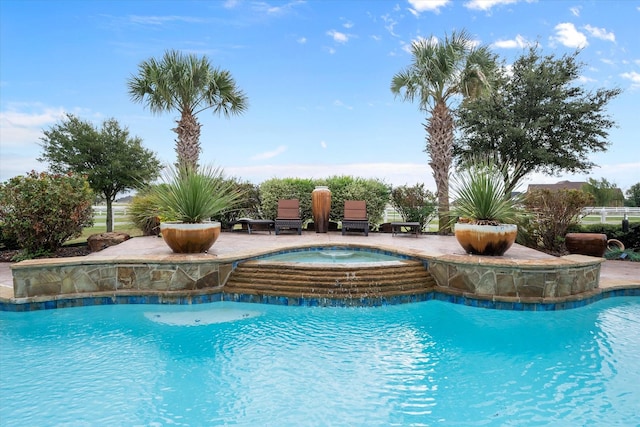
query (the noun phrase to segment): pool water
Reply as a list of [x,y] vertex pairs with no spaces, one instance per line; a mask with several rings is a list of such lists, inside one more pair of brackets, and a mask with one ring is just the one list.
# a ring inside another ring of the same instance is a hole
[[296,251],[266,256],[260,259],[266,261],[313,263],[351,263],[384,262],[401,261],[400,257],[379,252],[359,250],[331,249],[324,249],[322,250]]
[[582,308],[559,312],[517,312],[481,309],[436,301],[374,308],[319,308],[230,303],[189,306],[129,305],[84,307],[23,313],[0,312],[0,425],[5,426],[52,426],[214,426],[225,425],[258,426],[407,426],[462,425],[467,426],[640,425],[640,298],[611,298]]

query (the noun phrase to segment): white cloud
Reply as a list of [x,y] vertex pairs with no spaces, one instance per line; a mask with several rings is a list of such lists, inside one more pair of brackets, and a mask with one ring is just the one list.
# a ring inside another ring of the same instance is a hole
[[341,43],[345,43],[349,40],[349,36],[347,34],[334,30],[328,30],[326,34],[331,37],[332,37],[335,42]]
[[507,40],[500,40],[496,41],[493,45],[498,48],[503,48],[507,49],[512,48],[523,48],[531,45],[531,43],[522,36],[518,34],[515,39]]
[[388,15],[383,15],[381,18],[385,24],[384,25],[385,29],[393,36],[399,36],[394,32],[394,28],[397,24],[397,21],[396,21]]
[[328,148],[327,147],[327,143],[323,140],[321,141],[320,142],[320,146],[324,149]]
[[8,109],[0,112],[0,182],[15,176],[24,174],[30,170],[46,170],[46,165],[35,160],[41,155],[41,149],[38,144],[43,135],[42,130],[64,118],[65,111],[62,107],[54,108],[38,104],[10,104]]
[[574,24],[570,23],[561,23],[555,26],[556,33],[555,40],[567,47],[576,48],[583,48],[589,45],[588,44],[586,36],[575,28]]
[[230,9],[234,8],[235,7],[239,4],[239,0],[226,0],[223,5],[223,7]]
[[295,0],[287,3],[282,4],[278,6],[273,6],[268,3],[264,2],[255,2],[251,3],[254,10],[261,13],[266,13],[270,15],[282,15],[287,13],[295,8],[296,6],[304,4],[306,2],[303,0]]
[[261,153],[255,155],[251,157],[250,156],[250,160],[264,160],[273,158],[281,154],[287,150],[287,146],[282,145],[280,146],[279,146],[274,150]]
[[349,29],[353,27],[355,25],[351,22],[349,21],[345,21],[347,22],[343,23],[343,27],[347,29]]
[[297,42],[300,44],[305,44],[307,41],[306,37],[301,37],[297,39]]
[[584,77],[583,75],[578,77],[578,81],[582,83],[592,83],[597,81],[598,80],[585,76]]
[[613,32],[609,32],[603,28],[594,27],[590,25],[585,25],[583,28],[592,36],[600,39],[608,41],[615,42],[615,36]]
[[[0,144],[3,148],[14,147],[19,147],[28,143],[38,142],[43,128],[56,122],[64,117],[65,113],[64,109],[60,108],[51,108],[37,104],[35,105],[15,105],[7,111],[0,112]],[[36,110],[33,112],[25,112],[17,111],[16,107],[23,109]]]
[[497,5],[502,5],[516,3],[518,0],[469,0],[464,6],[469,9],[486,11],[492,8]]
[[407,0],[411,6],[410,10],[412,14],[417,15],[422,12],[429,11],[433,12],[438,13],[440,8],[446,6],[451,0]]
[[570,10],[573,15],[577,17],[579,17],[580,16],[581,6],[576,6],[578,7],[571,7]]
[[602,58],[600,58],[600,61],[608,65],[612,65],[611,66],[615,65],[614,61],[610,59]]
[[169,22],[201,23],[206,22],[201,18],[192,17],[186,16],[178,16],[174,15],[168,16],[150,16],[130,15],[128,17],[129,21],[135,24],[150,25],[162,25]]
[[635,89],[640,88],[640,73],[633,71],[631,72],[622,73],[620,76],[631,81],[632,85],[631,87]]
[[351,110],[354,108],[351,106],[346,105],[340,100],[338,99],[334,101],[333,105],[337,107],[340,107],[345,108],[349,110]]

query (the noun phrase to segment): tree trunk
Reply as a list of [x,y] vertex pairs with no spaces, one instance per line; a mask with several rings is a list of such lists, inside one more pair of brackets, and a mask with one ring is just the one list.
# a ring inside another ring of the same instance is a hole
[[113,201],[111,197],[107,197],[106,200],[107,215],[106,218],[106,232],[112,232],[113,230],[113,220],[112,203]]
[[177,127],[171,130],[177,133],[176,147],[177,159],[177,167],[188,166],[194,168],[198,168],[199,155],[201,150],[200,141],[199,142],[201,125],[193,115],[189,112],[183,111],[180,119],[177,123]]
[[452,161],[452,151],[454,135],[454,120],[450,111],[445,102],[440,100],[436,104],[433,109],[425,127],[428,133],[427,137],[426,152],[430,155],[430,160],[429,164],[432,169],[434,178],[437,188],[438,205],[439,227],[439,234],[450,234],[451,228],[449,225],[449,172]]

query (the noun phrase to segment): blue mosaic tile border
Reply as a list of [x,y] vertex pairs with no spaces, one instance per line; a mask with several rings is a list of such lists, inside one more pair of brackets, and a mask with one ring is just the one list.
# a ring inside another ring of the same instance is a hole
[[582,307],[606,298],[619,297],[640,296],[640,287],[605,291],[580,300],[551,303],[536,303],[495,301],[448,294],[433,291],[415,295],[404,295],[388,298],[337,299],[319,298],[272,296],[262,296],[243,294],[216,293],[195,295],[120,295],[93,297],[63,298],[54,300],[35,302],[16,303],[4,300],[0,301],[0,311],[17,312],[100,305],[129,304],[172,304],[179,305],[200,304],[225,301],[293,306],[317,307],[321,306],[340,307],[377,307],[420,302],[435,300],[481,308],[517,311],[554,311],[572,309]]

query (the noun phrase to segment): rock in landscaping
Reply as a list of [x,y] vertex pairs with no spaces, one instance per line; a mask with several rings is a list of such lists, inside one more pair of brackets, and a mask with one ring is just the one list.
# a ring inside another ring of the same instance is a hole
[[89,236],[87,240],[89,248],[91,252],[97,252],[111,246],[117,245],[129,239],[130,239],[130,235],[125,233],[117,232],[107,232]]

